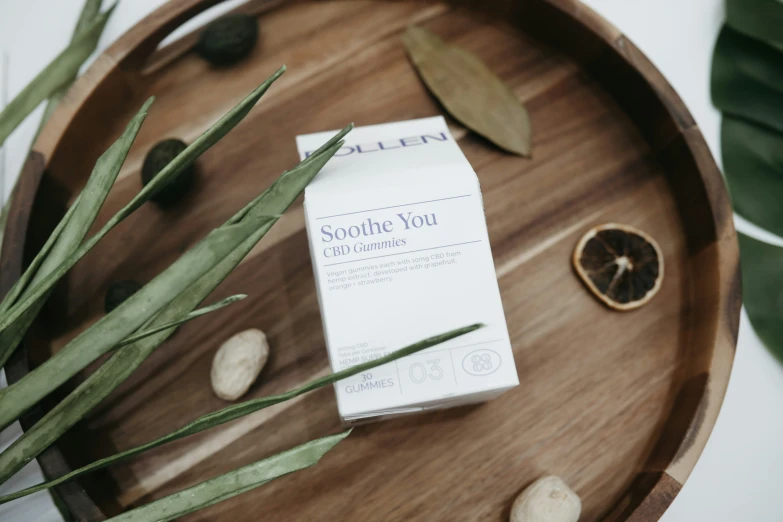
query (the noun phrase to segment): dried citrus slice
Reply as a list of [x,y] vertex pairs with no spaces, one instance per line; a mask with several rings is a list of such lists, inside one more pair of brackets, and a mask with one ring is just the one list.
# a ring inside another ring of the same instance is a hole
[[574,251],[573,262],[576,271],[592,293],[611,308],[625,311],[637,308],[648,302],[659,291],[663,278],[664,270],[663,257],[659,247],[653,239],[642,231],[626,225],[610,223],[590,229],[579,241]]

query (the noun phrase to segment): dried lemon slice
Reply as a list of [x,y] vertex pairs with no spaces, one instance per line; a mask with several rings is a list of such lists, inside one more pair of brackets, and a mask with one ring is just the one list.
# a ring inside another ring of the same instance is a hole
[[647,303],[659,290],[663,279],[664,270],[663,257],[659,247],[653,239],[642,231],[626,225],[610,223],[590,229],[579,241],[574,251],[573,262],[576,271],[592,293],[611,308],[624,311],[635,309]]

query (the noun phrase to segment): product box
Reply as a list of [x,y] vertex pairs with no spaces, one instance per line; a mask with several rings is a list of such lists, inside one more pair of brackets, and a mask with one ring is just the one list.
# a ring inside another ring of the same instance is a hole
[[[383,355],[430,336],[475,323],[487,324],[484,328],[335,384],[340,414],[345,423],[487,400],[519,384],[501,301],[488,236],[480,188],[476,174],[450,134],[443,117],[436,117],[356,128],[346,136],[346,142],[305,190],[305,217],[326,342],[333,371],[338,371]],[[335,134],[330,131],[296,137],[302,159]]]

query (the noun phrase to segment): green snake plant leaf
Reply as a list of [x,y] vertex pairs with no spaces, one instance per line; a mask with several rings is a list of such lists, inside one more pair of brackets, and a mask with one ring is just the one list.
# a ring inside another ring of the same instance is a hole
[[[20,381],[0,391],[0,429],[6,427],[34,404],[140,327],[196,280],[206,273],[242,242],[256,231],[274,223],[277,219],[264,216],[245,220],[232,226],[216,229],[175,263],[111,313],[73,340],[64,348]],[[142,204],[182,169],[186,167],[243,119],[261,96],[284,71],[283,66],[267,80],[175,158],[96,234],[86,241],[37,284],[33,280],[30,292],[26,292],[3,316],[3,333],[16,329],[14,325],[28,318],[31,310],[46,297],[55,283],[114,226]],[[90,195],[84,192],[80,196],[80,207]]]
[[214,230],[161,273],[116,308],[70,342],[60,350],[17,382],[0,391],[0,429],[3,429],[46,396],[141,327],[193,283],[219,263],[245,240],[259,230],[275,222],[275,218],[259,217]]
[[0,316],[0,331],[5,330],[48,293],[58,280],[118,224],[147,201],[179,173],[224,136],[243,119],[276,79],[284,73],[286,67],[283,66],[249,95],[194,141],[153,178],[128,204],[119,211],[94,235],[88,239],[72,253],[53,271],[45,277],[36,285],[32,285],[29,294],[21,298]]
[[[0,305],[0,310],[6,311],[19,297],[28,297],[27,286],[33,287],[50,274],[77,249],[93,224],[103,204],[111,189],[154,99],[150,97],[132,119],[121,136],[97,160],[91,175],[81,194],[58,225],[45,246],[20,279],[21,284],[13,289]],[[0,333],[0,366],[3,366],[23,338],[27,330],[42,307],[52,290],[46,290],[23,315],[8,328]]]
[[[721,136],[721,149],[725,175],[736,212],[756,224],[783,237],[783,214],[780,203],[783,198],[783,30],[783,2],[776,0],[727,0],[727,24],[722,30],[716,43],[713,56],[711,87],[713,102],[723,113]],[[783,303],[783,249],[739,233],[744,305],[752,325],[768,349],[783,362],[783,328],[780,321]]]
[[[73,44],[81,36],[89,30],[92,24],[100,14],[102,0],[85,0],[85,1],[74,29],[70,43]],[[61,87],[49,96],[37,131],[36,136],[40,133],[46,123],[71,85],[78,78],[78,67],[69,78],[67,78]],[[98,39],[101,37],[99,33]]]
[[270,457],[219,476],[109,519],[109,522],[167,522],[251,490],[279,477],[313,466],[330,450],[349,435],[350,431],[317,439]]
[[[43,418],[0,454],[0,484],[6,480],[43,451],[96,406],[129,376],[159,346],[174,332],[172,328],[118,350],[72,392],[52,408]],[[342,145],[342,137],[353,128],[349,125],[330,140],[316,152],[293,169],[284,173],[273,185],[235,215],[223,227],[239,224],[251,215],[256,216],[266,214],[281,215],[293,202],[324,165]],[[211,270],[178,296],[151,321],[145,328],[155,327],[173,321],[197,307],[231,272],[252,249],[271,227],[271,223],[256,232]]]
[[[198,418],[179,429],[157,439],[92,463],[53,480],[1,497],[0,503],[4,503],[51,487],[129,458],[162,445],[228,422],[257,411],[294,398],[301,395],[371,369],[474,331],[482,327],[479,323],[447,332],[443,334],[428,338],[393,352],[381,358],[354,366],[348,369],[322,377],[293,390],[277,395],[253,399],[229,406],[220,410]],[[0,470],[3,463],[2,454],[0,456]]]
[[192,320],[223,308],[246,298],[246,294],[236,294],[205,307],[193,311],[176,320],[146,329],[140,331],[124,339],[117,344],[115,348],[121,348],[166,330],[172,329]]
[[22,275],[15,283],[0,303],[0,313],[4,312],[14,303],[36,273],[54,246],[63,230],[78,207],[79,199],[78,196],[50,235],[46,242]]
[[[101,0],[86,0],[84,4],[73,33],[71,40],[72,45],[77,39],[90,30],[92,24],[100,15]],[[36,136],[40,134],[45,125],[66,92],[78,76],[78,66],[72,71],[72,75],[66,79],[60,88],[49,96],[37,131]],[[0,214],[0,247],[2,242],[11,202],[15,196],[18,179],[13,185],[10,196],[1,207]],[[96,42],[100,38],[100,34],[96,37]]]
[[91,21],[88,28],[74,39],[68,47],[62,52],[23,89],[7,106],[0,114],[0,146],[11,133],[38,105],[62,88],[70,83],[79,70],[82,64],[92,53],[95,49],[104,27],[114,9],[114,5],[106,11],[100,14]]

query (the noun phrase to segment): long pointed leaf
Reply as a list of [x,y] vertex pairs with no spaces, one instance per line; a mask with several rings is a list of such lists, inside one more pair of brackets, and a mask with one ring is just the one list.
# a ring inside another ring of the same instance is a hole
[[94,51],[104,27],[114,8],[112,5],[108,10],[96,17],[87,30],[79,36],[24,88],[8,105],[0,114],[0,146],[11,133],[37,106],[68,82],[78,71],[82,63]]
[[342,433],[317,439],[270,457],[219,476],[109,519],[109,522],[167,522],[248,491],[284,475],[313,466],[330,450],[349,435],[350,430]]
[[[72,426],[81,419],[123,382],[153,351],[171,335],[172,330],[167,330],[114,352],[112,357],[99,368],[0,455],[0,484],[47,448]],[[269,230],[271,224],[257,231],[207,274],[178,296],[146,327],[156,326],[174,320],[198,306],[240,262]],[[240,210],[244,217],[235,221],[231,220],[223,227],[232,225],[245,219],[250,211],[260,214],[267,210],[272,214],[282,214],[294,201],[302,190],[341,146],[343,142],[339,141],[320,154],[312,156],[295,168],[283,174],[273,185],[285,184],[289,191],[275,191],[279,196],[272,198],[268,189],[253,207]],[[342,136],[351,129],[350,125],[337,136]]]
[[166,330],[172,329],[192,320],[223,308],[246,298],[246,294],[237,294],[206,307],[201,308],[187,314],[179,319],[164,324],[140,331],[124,339],[116,345],[117,349],[131,344]]
[[71,206],[55,228],[44,245],[19,279],[15,283],[0,303],[0,313],[6,311],[18,298],[37,272],[43,262],[51,251],[65,227],[74,213],[78,205],[79,199],[78,196]]
[[[72,44],[87,31],[99,15],[101,6],[102,0],[85,0],[85,1],[74,29],[70,43]],[[62,98],[78,76],[79,68],[78,66],[71,76],[65,80],[61,88],[51,94],[48,98],[36,135],[40,134],[41,131],[59,104]],[[96,45],[101,36],[99,33]]]
[[[84,188],[74,204],[62,221],[66,223],[58,233],[59,225],[53,234],[57,236],[50,248],[44,247],[48,252],[38,267],[36,262],[40,254],[23,275],[21,280],[30,280],[29,287],[34,287],[57,269],[60,264],[79,247],[95,220],[116,179],[154,99],[150,97],[128,124],[122,135],[98,159]],[[51,288],[39,295],[27,311],[23,315],[0,334],[0,366],[3,366],[21,341],[51,292]],[[8,310],[16,300],[30,297],[34,293],[20,287],[21,298],[10,293],[3,301],[2,310]]]
[[309,392],[425,349],[477,330],[483,325],[476,324],[426,339],[393,352],[381,358],[358,365],[317,379],[301,387],[282,394],[244,401],[198,418],[183,427],[155,440],[94,462],[58,478],[0,498],[0,504],[62,483],[129,458],[162,445],[191,435],[296,397]]
[[[91,24],[99,14],[102,0],[86,0],[76,24],[71,40],[72,43],[89,29]],[[70,80],[66,80],[66,84],[61,89],[50,96],[36,135],[38,135],[64,93],[77,76],[76,72]],[[60,223],[52,236],[36,257],[32,264],[37,267],[46,255],[47,249],[52,246],[59,232],[67,220],[67,215]],[[9,197],[7,201],[3,204],[2,217],[0,220],[0,243],[2,240],[2,232],[5,227],[6,217],[9,205],[12,198]],[[23,288],[27,281],[20,280],[16,282]],[[76,203],[75,201],[68,213],[72,213],[78,201],[78,197]],[[0,313],[7,308],[0,306]],[[8,294],[13,294],[14,288]],[[16,300],[15,296],[12,300]]]
[[262,217],[243,221],[235,225],[216,229],[184,254],[179,259],[119,306],[70,342],[59,351],[17,382],[0,391],[0,430],[5,428],[35,404],[99,357],[112,349],[121,341],[139,328],[194,282],[207,273],[247,238],[262,227],[270,226],[277,219]]
[[260,194],[227,221],[225,226],[241,221],[251,212],[258,214],[271,215],[277,213],[282,214],[294,200],[290,197],[294,192],[297,196],[301,192],[339,148],[334,147],[353,129],[353,122],[336,134],[293,169],[283,172],[279,178],[271,187]]
[[[91,24],[95,21],[100,14],[101,0],[86,0],[81,12],[73,33],[71,40],[72,44],[81,36],[90,29]],[[76,67],[71,77],[67,79],[60,88],[49,96],[37,131],[35,135],[37,138],[64,95],[78,76],[78,71],[79,67]],[[2,241],[7,221],[11,203],[16,194],[19,179],[18,176],[12,187],[10,195],[2,205],[0,212],[0,246],[2,246]],[[100,33],[95,41],[100,40]],[[31,143],[28,153],[33,148]]]
[[114,227],[138,208],[179,173],[224,136],[243,119],[271,85],[286,70],[283,66],[184,150],[159,173],[124,207],[107,222],[102,229],[86,241],[51,273],[32,289],[30,296],[22,299],[17,303],[0,318],[0,331],[4,330],[35,304],[38,298],[54,286],[56,282],[104,237]]

